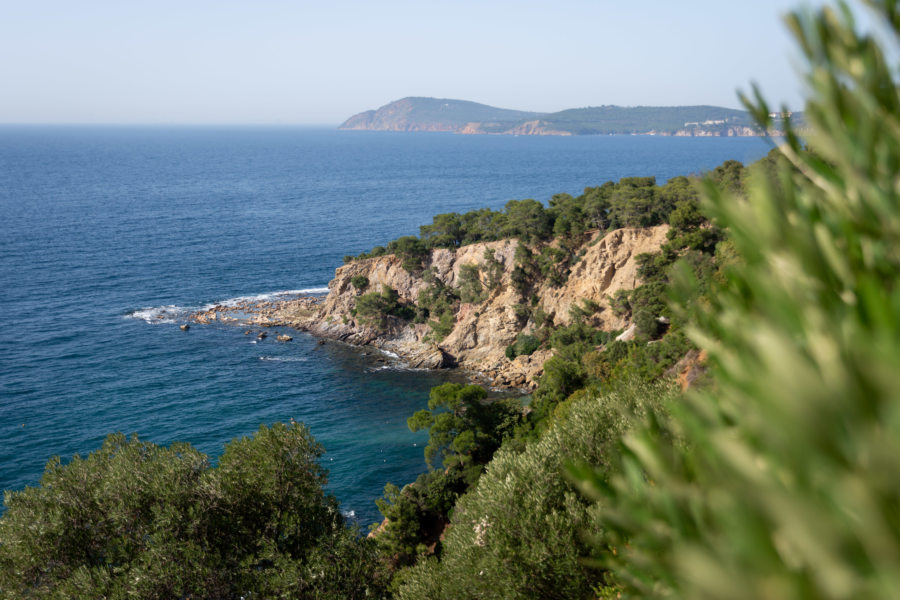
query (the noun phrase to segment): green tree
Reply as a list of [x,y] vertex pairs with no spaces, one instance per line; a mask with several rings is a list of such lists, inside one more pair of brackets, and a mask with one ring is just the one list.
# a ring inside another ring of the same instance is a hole
[[404,236],[389,243],[386,250],[395,254],[401,261],[402,267],[409,272],[415,272],[421,270],[423,261],[429,254],[428,248],[416,236]]
[[117,433],[108,437],[101,448],[84,458],[76,456],[64,466],[58,457],[49,462],[39,486],[5,494],[6,513],[0,519],[0,593],[9,598],[175,598],[179,597],[236,598],[241,596],[358,598],[378,590],[369,576],[374,570],[374,548],[344,528],[335,500],[322,490],[327,478],[318,461],[322,450],[302,424],[262,426],[252,438],[242,438],[227,445],[218,467],[212,467],[207,457],[186,444],[177,443],[165,448]]
[[370,292],[357,297],[355,308],[355,314],[364,322],[380,329],[386,329],[389,317],[393,316],[403,319],[411,319],[414,315],[414,311],[400,303],[398,292],[386,284],[383,284],[381,293],[375,292]]
[[598,465],[614,466],[619,442],[630,422],[623,414],[623,410],[644,414],[648,412],[661,413],[672,392],[668,387],[631,384],[604,396],[586,394],[574,401],[545,434],[520,450],[507,445],[499,450],[474,488],[459,499],[452,513],[452,525],[446,530],[441,556],[421,561],[402,575],[398,597],[404,600],[454,600],[462,598],[496,598],[519,599],[548,598],[571,599],[596,598],[598,589],[603,590],[603,573],[582,560],[589,547],[587,539],[605,539],[595,516],[603,508],[579,494],[564,470],[567,461],[589,462]]
[[505,205],[506,215],[506,221],[503,233],[504,237],[513,237],[518,238],[527,243],[536,240],[542,240],[548,238],[552,232],[552,226],[550,217],[540,202],[532,199],[524,200],[511,200]]
[[586,220],[586,225],[589,229],[593,228],[604,230],[610,227],[611,223],[609,213],[611,209],[611,198],[615,185],[612,181],[608,181],[601,186],[592,188],[586,188],[584,195],[584,206],[583,210]]
[[[613,569],[624,597],[743,598],[900,598],[900,484],[900,421],[897,417],[900,382],[900,206],[896,183],[900,164],[900,104],[895,67],[872,36],[858,31],[847,6],[789,15],[788,22],[809,65],[807,80],[812,94],[805,113],[804,141],[787,122],[786,143],[779,149],[794,169],[776,167],[775,179],[764,175],[750,177],[746,202],[712,182],[705,189],[709,211],[729,232],[729,241],[741,259],[726,269],[727,284],[709,296],[709,305],[693,314],[692,338],[709,353],[714,382],[711,390],[690,394],[666,419],[644,420],[641,429],[627,436],[620,474],[606,481],[582,471],[594,492],[605,496],[605,509],[597,525],[608,530],[613,551],[597,547],[606,565]],[[893,49],[900,40],[900,6],[888,0],[867,2]],[[748,105],[763,126],[772,126],[771,109],[759,98]],[[693,293],[692,277],[684,272],[684,290]]]
[[466,264],[460,266],[459,275],[459,284],[458,288],[459,296],[462,302],[479,304],[485,300],[485,287],[481,280],[481,272],[480,267],[476,264]]
[[470,483],[477,479],[482,467],[490,458],[506,436],[510,434],[521,417],[521,407],[514,400],[498,400],[487,402],[487,392],[482,386],[446,383],[431,389],[427,410],[420,410],[407,420],[411,431],[429,430],[429,441],[424,450],[426,462],[434,468],[436,458],[447,468],[464,472],[466,480]]
[[369,284],[369,279],[364,275],[359,274],[355,275],[351,278],[351,285],[356,289],[361,291],[367,288]]
[[455,248],[462,245],[465,234],[464,225],[461,216],[457,213],[446,213],[435,215],[432,219],[432,224],[428,225],[424,225],[420,227],[420,235],[423,242],[428,247],[436,247]]

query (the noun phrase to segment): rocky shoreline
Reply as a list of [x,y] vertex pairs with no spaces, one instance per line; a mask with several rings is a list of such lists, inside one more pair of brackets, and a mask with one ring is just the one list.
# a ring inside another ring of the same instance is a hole
[[[557,286],[542,284],[526,298],[510,283],[518,240],[478,243],[455,249],[433,249],[425,262],[432,276],[451,289],[459,288],[462,266],[484,266],[487,253],[503,266],[499,284],[490,288],[482,302],[458,304],[451,333],[436,342],[429,324],[409,322],[389,315],[378,328],[355,317],[356,298],[368,291],[380,291],[384,285],[396,291],[401,304],[416,305],[420,292],[429,286],[422,273],[409,273],[398,258],[392,255],[354,261],[337,269],[327,295],[260,301],[251,300],[215,306],[189,314],[188,321],[198,324],[220,324],[262,328],[285,327],[310,333],[321,340],[335,340],[357,346],[370,346],[398,356],[408,367],[427,369],[460,368],[495,388],[534,390],[552,350],[544,349],[509,360],[505,351],[520,333],[536,328],[532,316],[523,317],[515,308],[527,305],[539,306],[549,320],[562,327],[571,323],[571,310],[586,299],[600,307],[592,318],[594,325],[610,331],[625,328],[628,324],[609,307],[609,298],[619,289],[632,289],[639,284],[636,255],[657,250],[666,239],[667,225],[651,228],[621,229],[587,239],[581,259],[573,266],[566,282]],[[368,280],[368,288],[361,290],[352,284],[353,278]]]

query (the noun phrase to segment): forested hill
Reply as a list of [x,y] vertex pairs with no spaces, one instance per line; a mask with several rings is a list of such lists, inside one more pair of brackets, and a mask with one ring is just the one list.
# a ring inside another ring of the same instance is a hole
[[502,109],[468,101],[418,97],[408,97],[388,104],[376,110],[365,111],[351,117],[340,126],[341,129],[389,130],[400,131],[444,131],[459,132],[472,122],[484,122],[512,124],[539,117],[539,113]]
[[638,107],[604,106],[569,109],[553,113],[541,113],[502,109],[467,101],[416,97],[408,97],[388,104],[376,110],[370,110],[353,116],[340,125],[340,129],[399,131],[438,131],[473,134],[554,135],[627,134],[647,134],[681,136],[749,136],[760,135],[764,132],[754,125],[747,111],[713,106]]

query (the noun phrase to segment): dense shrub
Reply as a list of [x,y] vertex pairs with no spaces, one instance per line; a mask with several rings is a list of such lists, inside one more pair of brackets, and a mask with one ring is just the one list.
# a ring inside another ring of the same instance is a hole
[[458,292],[462,302],[477,304],[483,302],[486,296],[486,292],[485,287],[481,280],[481,272],[480,267],[476,264],[466,264],[460,266]]
[[518,356],[528,356],[535,352],[540,346],[540,342],[535,336],[522,333],[519,333],[514,343],[509,345],[506,349],[506,356],[511,360]]
[[509,399],[487,400],[487,391],[479,385],[469,384],[446,383],[431,389],[427,410],[420,410],[407,420],[411,431],[429,430],[429,440],[424,450],[426,462],[433,467],[438,458],[442,467],[464,471],[466,481],[470,483],[477,479],[483,465],[488,462],[505,437],[511,433],[521,417],[521,406],[517,401]]
[[356,289],[361,291],[367,288],[369,284],[369,281],[367,277],[363,275],[354,275],[351,279],[351,285]]
[[[897,517],[900,500],[900,421],[897,417],[900,382],[900,212],[896,183],[900,158],[900,103],[895,68],[872,38],[858,33],[849,13],[827,9],[788,17],[809,65],[808,79],[813,95],[805,111],[810,152],[789,126],[782,154],[795,168],[776,167],[776,174],[759,174],[749,182],[749,199],[743,202],[727,190],[738,185],[729,168],[706,188],[707,202],[740,258],[725,270],[727,283],[708,296],[708,306],[694,313],[693,339],[709,353],[715,383],[710,391],[692,394],[671,418],[644,420],[642,428],[628,436],[620,474],[604,481],[605,467],[596,475],[582,474],[604,498],[606,509],[594,525],[611,533],[595,550],[614,571],[624,597],[769,599],[818,598],[900,598],[900,521]],[[889,37],[891,58],[900,38],[900,22],[895,2],[870,2],[883,33]],[[769,126],[771,109],[758,99],[750,107],[762,125]],[[698,287],[689,269],[684,269],[683,291],[693,295]]]
[[414,318],[415,314],[414,310],[400,303],[398,292],[384,283],[381,292],[370,292],[357,297],[355,308],[355,313],[363,322],[383,330],[387,326],[388,317],[392,316],[408,320]]
[[252,438],[241,438],[228,443],[217,467],[211,467],[209,459],[186,443],[163,447],[119,434],[109,436],[100,449],[83,458],[76,456],[65,466],[57,457],[49,462],[39,486],[5,494],[7,510],[0,520],[0,593],[9,598],[194,597],[212,598],[299,596],[360,598],[374,591],[368,577],[375,569],[372,545],[344,528],[335,499],[324,492],[325,472],[317,463],[322,450],[302,424],[262,426]]
[[630,411],[637,414],[659,413],[672,394],[670,388],[632,384],[606,396],[585,395],[572,404],[558,422],[537,441],[526,446],[522,453],[505,447],[498,452],[473,490],[460,499],[452,515],[452,524],[445,535],[441,556],[423,561],[403,574],[399,597],[405,600],[455,600],[461,598],[497,598],[520,599],[544,598],[577,599],[595,597],[595,590],[603,585],[603,573],[587,565],[582,559],[588,550],[585,540],[592,536],[604,536],[595,518],[600,508],[579,494],[564,474],[565,462],[572,460],[608,465],[614,463],[618,442],[629,422],[625,415]]
[[386,252],[393,253],[401,260],[402,267],[409,272],[416,272],[422,269],[423,265],[423,261],[429,254],[427,247],[416,236],[405,236],[391,242],[387,245]]

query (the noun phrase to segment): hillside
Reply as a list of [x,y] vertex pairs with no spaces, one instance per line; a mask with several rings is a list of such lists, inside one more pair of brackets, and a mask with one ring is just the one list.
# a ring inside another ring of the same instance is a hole
[[410,97],[393,102],[378,109],[363,112],[351,117],[341,125],[339,129],[410,131],[438,131],[459,132],[471,123],[501,123],[507,126],[536,117],[538,113],[534,113],[496,108],[482,104],[468,101],[415,97]]
[[752,120],[746,111],[714,106],[631,107],[605,106],[569,109],[552,113],[541,113],[502,109],[467,101],[416,97],[409,97],[388,104],[376,110],[370,110],[353,116],[340,125],[339,129],[395,131],[439,131],[469,134],[544,135],[636,134],[672,136],[762,136],[762,130],[753,125]]

